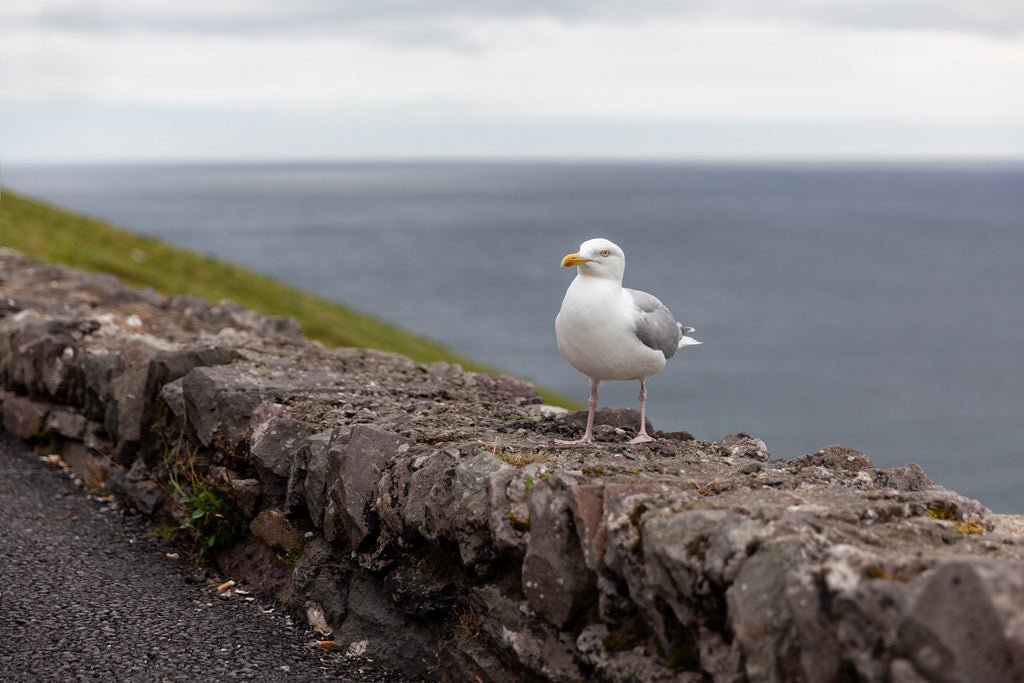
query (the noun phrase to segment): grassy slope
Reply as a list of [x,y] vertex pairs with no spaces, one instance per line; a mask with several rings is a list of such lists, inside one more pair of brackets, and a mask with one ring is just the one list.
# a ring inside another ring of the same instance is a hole
[[[88,270],[114,274],[130,285],[150,288],[169,295],[185,294],[198,295],[213,301],[227,299],[262,313],[291,316],[300,323],[306,335],[329,346],[352,346],[376,348],[407,355],[421,362],[440,360],[458,363],[471,370],[486,371],[491,369],[458,356],[443,346],[341,305],[230,263],[168,245],[158,240],[134,234],[93,219],[62,210],[3,189],[0,199],[0,245],[11,247],[31,258]],[[551,403],[566,405],[573,402],[541,388],[542,395]]]

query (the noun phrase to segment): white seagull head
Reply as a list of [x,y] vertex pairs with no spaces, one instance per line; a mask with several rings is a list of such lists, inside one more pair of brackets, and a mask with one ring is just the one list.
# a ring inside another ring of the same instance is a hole
[[625,265],[625,258],[622,249],[612,242],[603,238],[596,238],[585,241],[581,244],[578,252],[565,255],[562,261],[562,267],[577,266],[580,275],[595,277],[621,282],[623,277]]

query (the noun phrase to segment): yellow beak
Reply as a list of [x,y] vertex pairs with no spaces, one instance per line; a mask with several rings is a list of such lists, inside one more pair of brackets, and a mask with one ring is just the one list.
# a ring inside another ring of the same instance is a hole
[[591,261],[591,259],[584,258],[578,253],[570,253],[564,257],[561,263],[562,267],[566,267],[577,266]]

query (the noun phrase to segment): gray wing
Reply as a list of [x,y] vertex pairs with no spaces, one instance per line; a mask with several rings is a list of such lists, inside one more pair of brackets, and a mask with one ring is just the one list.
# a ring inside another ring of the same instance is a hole
[[683,333],[681,326],[675,319],[667,307],[655,297],[645,292],[623,288],[632,298],[637,311],[634,333],[641,342],[650,348],[662,351],[667,359],[672,357],[676,352]]

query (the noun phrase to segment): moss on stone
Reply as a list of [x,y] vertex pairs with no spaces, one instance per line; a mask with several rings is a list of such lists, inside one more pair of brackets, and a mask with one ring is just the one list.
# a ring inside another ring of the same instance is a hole
[[508,514],[508,519],[510,524],[514,530],[520,533],[527,533],[530,529],[530,520],[521,518],[516,515],[511,511]]
[[963,520],[955,507],[951,505],[941,504],[937,504],[928,507],[928,516],[933,519],[951,522],[956,530],[962,534],[966,535],[979,534],[984,534],[986,530],[983,524],[975,520]]

